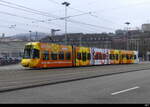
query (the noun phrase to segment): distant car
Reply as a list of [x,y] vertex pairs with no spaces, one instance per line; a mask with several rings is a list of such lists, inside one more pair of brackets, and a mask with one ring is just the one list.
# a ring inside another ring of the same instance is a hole
[[9,57],[0,57],[0,66],[7,65],[20,63],[21,59],[17,58]]
[[6,61],[5,58],[1,57],[0,58],[0,65],[5,65]]

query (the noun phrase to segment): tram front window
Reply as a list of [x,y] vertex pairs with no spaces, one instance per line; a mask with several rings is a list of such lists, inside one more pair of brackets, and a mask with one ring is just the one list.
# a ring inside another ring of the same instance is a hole
[[27,59],[31,59],[31,49],[27,48],[24,50],[24,57],[22,58]]
[[31,46],[26,46],[24,50],[24,57],[22,58],[27,59],[31,59],[31,58],[35,59],[39,58],[39,50],[31,48],[33,47]]

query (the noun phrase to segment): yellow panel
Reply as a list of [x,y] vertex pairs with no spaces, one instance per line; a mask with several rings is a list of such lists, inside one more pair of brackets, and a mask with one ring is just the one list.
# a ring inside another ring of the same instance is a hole
[[[82,53],[90,53],[90,48],[82,47],[76,47],[76,56],[77,56],[78,53],[81,53],[81,57],[82,57]],[[76,66],[85,66],[90,65],[90,60],[82,61],[84,60],[78,60],[77,57],[76,58]]]
[[[114,50],[115,59],[114,62],[115,64],[119,64],[120,62],[120,51],[118,50]],[[117,56],[115,55],[118,55],[118,59],[117,61]]]

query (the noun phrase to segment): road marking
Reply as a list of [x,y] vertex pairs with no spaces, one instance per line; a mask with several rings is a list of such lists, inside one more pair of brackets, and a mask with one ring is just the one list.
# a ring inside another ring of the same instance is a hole
[[140,87],[137,86],[135,87],[124,90],[112,93],[111,95],[115,95],[126,92],[140,88]]

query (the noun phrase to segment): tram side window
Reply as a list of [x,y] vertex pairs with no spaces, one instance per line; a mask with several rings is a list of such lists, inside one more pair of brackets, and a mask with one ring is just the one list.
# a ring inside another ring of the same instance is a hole
[[80,60],[81,60],[81,53],[77,53],[77,59]]
[[134,54],[134,60],[138,59],[137,58],[136,54],[135,56]]
[[133,58],[132,54],[131,56],[130,54],[129,59],[132,60]]
[[86,53],[82,53],[82,60],[85,61],[87,60],[87,58],[86,55],[87,57]]
[[57,53],[51,53],[51,56],[52,60],[57,60]]
[[126,58],[125,57],[125,55],[122,55],[122,59]]
[[115,58],[114,54],[112,54],[112,60],[116,59]]
[[115,60],[116,59],[114,53],[112,56],[112,60]]
[[71,54],[72,53],[68,52],[66,54],[66,60],[71,60]]
[[59,55],[59,60],[64,60],[64,52],[60,52]]
[[112,58],[112,54],[110,54],[109,57],[110,61]]
[[99,54],[99,59],[102,60],[103,60],[103,54]]
[[134,60],[134,55],[130,56],[132,57],[132,60]]
[[99,59],[99,54],[96,53],[94,57],[96,61],[97,60]]
[[49,56],[49,52],[48,51],[44,51],[43,56],[43,60],[49,60],[50,59]]
[[87,59],[90,60],[91,60],[91,54],[89,52],[87,55]]
[[40,55],[39,50],[35,49],[33,51],[33,59],[38,59]]
[[119,56],[120,55],[116,54],[116,60],[119,60]]
[[107,58],[106,59],[106,54],[103,54],[103,59],[106,60]]
[[128,60],[130,59],[128,53],[126,56],[127,61]]
[[119,60],[122,60],[122,55],[121,54],[118,56]]
[[112,54],[110,54],[110,59],[113,60],[114,59],[114,55]]

